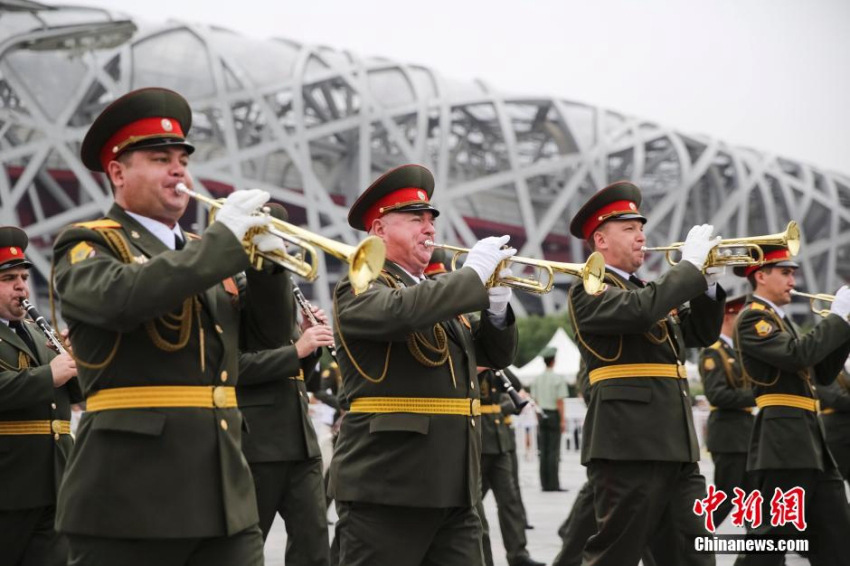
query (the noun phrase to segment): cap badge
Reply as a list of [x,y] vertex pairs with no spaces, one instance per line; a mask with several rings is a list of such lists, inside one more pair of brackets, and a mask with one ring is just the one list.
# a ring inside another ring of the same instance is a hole
[[163,129],[167,132],[171,132],[173,130],[173,126],[170,120],[166,118],[162,118],[161,125]]
[[632,202],[629,203],[629,208],[634,211],[638,210],[637,209],[636,205]]
[[418,191],[417,194],[418,198],[423,201],[425,201],[427,197],[425,192],[423,191]]
[[10,251],[11,255],[18,255],[18,251],[16,247],[10,247]]

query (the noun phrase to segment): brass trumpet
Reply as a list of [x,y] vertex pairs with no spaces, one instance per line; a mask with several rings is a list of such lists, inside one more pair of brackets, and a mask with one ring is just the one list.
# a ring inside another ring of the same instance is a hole
[[[318,273],[318,257],[316,248],[345,262],[349,265],[348,277],[356,294],[365,290],[371,281],[378,277],[384,264],[386,249],[383,241],[376,236],[369,236],[357,246],[352,246],[327,238],[271,216],[266,208],[254,212],[255,215],[268,216],[269,224],[260,228],[249,230],[243,239],[242,244],[254,268],[261,269],[264,260],[280,266],[310,281],[315,281]],[[293,255],[279,250],[261,252],[252,241],[253,236],[264,233],[271,234],[290,244],[301,248],[304,252]],[[214,221],[216,213],[221,207],[225,199],[214,199],[200,194],[188,188],[182,183],[178,183],[175,188],[176,192],[186,194],[210,207],[210,224]]]
[[819,301],[830,303],[835,300],[835,295],[821,293],[813,294],[797,291],[793,289],[789,292],[793,296],[797,296],[804,297],[809,299],[812,312],[826,318],[830,313],[830,309],[816,309],[816,302]]
[[[796,221],[790,221],[783,232],[769,235],[721,240],[710,252],[706,261],[705,267],[726,266],[761,266],[764,261],[763,245],[773,245],[787,247],[791,256],[796,256],[800,247],[800,232]],[[673,260],[672,254],[681,249],[685,242],[677,242],[668,246],[656,247],[642,247],[643,251],[666,251],[666,260],[671,265],[675,265],[679,262]],[[755,258],[749,253],[732,253],[731,250],[738,250],[742,249],[751,250],[756,254]],[[729,249],[729,253],[723,252]]]
[[[604,285],[605,263],[603,256],[598,252],[593,252],[584,264],[559,262],[514,256],[503,261],[497,268],[486,284],[487,288],[501,285],[536,294],[544,294],[550,292],[554,285],[554,273],[562,273],[581,278],[586,292],[592,294],[599,292]],[[545,283],[538,279],[510,276],[504,279],[498,278],[498,272],[509,266],[515,264],[529,266],[547,273],[548,279]],[[458,259],[461,255],[469,253],[470,249],[461,247],[435,243],[429,240],[424,245],[434,248],[442,249],[454,252],[451,263],[451,269],[455,270]]]

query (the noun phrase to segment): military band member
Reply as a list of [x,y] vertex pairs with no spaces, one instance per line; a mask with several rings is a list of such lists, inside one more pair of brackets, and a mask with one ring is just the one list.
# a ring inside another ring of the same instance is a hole
[[[512,448],[515,453],[515,442],[512,429],[504,424],[504,419],[515,412],[511,399],[507,396],[503,383],[491,368],[478,367],[478,379],[481,389],[481,406],[482,460],[481,464],[482,484],[482,500],[492,488],[497,507],[499,524],[509,566],[543,566],[543,563],[532,560],[527,549],[524,515],[513,473],[513,460],[510,453]],[[484,513],[483,505],[479,505],[479,510],[484,531],[483,546],[486,566],[493,566],[492,550],[489,535],[489,524]]]
[[714,514],[715,524],[719,526],[732,509],[732,496],[734,487],[745,489],[747,452],[754,419],[752,413],[755,402],[752,390],[744,384],[733,341],[734,329],[738,314],[745,303],[745,296],[727,301],[719,341],[701,351],[698,363],[706,397],[711,405],[711,411],[707,422],[706,445],[714,463],[714,486],[728,495]]
[[[267,217],[252,214],[269,199],[262,190],[234,191],[219,208],[216,218],[201,237],[188,238],[177,223],[188,206],[189,196],[175,191],[177,183],[192,184],[186,169],[193,147],[186,139],[191,123],[191,109],[179,94],[165,89],[149,88],[130,92],[110,104],[93,123],[80,147],[83,163],[93,171],[105,171],[113,188],[115,203],[104,219],[73,225],[60,234],[54,246],[55,279],[87,403],[57,502],[57,530],[69,536],[69,564],[91,566],[106,565],[263,564],[262,540],[251,473],[240,446],[244,420],[236,406],[235,386],[239,379],[239,351],[282,346],[288,330],[278,323],[284,315],[286,274],[251,269],[242,241],[248,230],[268,223]],[[265,233],[252,239],[263,250],[282,249],[282,242]],[[233,276],[246,270],[247,287],[243,302]]]
[[[500,263],[516,251],[501,249],[508,237],[483,239],[472,248],[462,269],[429,280],[423,275],[432,253],[426,242],[435,238],[434,220],[439,213],[429,201],[435,184],[429,170],[415,164],[390,170],[373,183],[350,208],[349,225],[383,239],[387,248],[387,261],[381,277],[357,296],[346,277],[338,284],[334,294],[334,329],[346,394],[351,406],[343,421],[331,467],[330,494],[337,500],[340,565],[399,566],[426,564],[477,566],[482,564],[481,525],[474,508],[480,498],[480,404],[476,365],[501,368],[513,361],[517,338],[513,313],[509,307],[510,289],[502,286],[484,287]],[[473,330],[463,313],[483,311],[480,324]]]
[[[705,497],[706,483],[698,468],[699,450],[694,429],[688,385],[684,369],[685,347],[708,346],[718,338],[726,293],[703,270],[709,252],[719,241],[711,238],[713,227],[706,225],[692,227],[682,248],[682,261],[655,282],[643,283],[634,274],[644,261],[644,218],[639,211],[641,191],[630,182],[620,181],[596,193],[577,213],[570,225],[572,235],[584,239],[605,258],[607,287],[595,295],[588,295],[580,284],[571,287],[568,304],[583,358],[587,365],[592,392],[583,431],[582,463],[586,465],[593,490],[597,532],[585,545],[583,564],[627,566],[637,564],[644,549],[663,524],[674,525],[676,534],[668,550],[670,564],[714,564],[714,556],[693,554],[691,535],[707,533],[700,518],[691,511],[695,499]],[[680,306],[690,300],[690,309]]]
[[0,486],[0,554],[3,564],[59,566],[67,563],[67,545],[54,529],[56,494],[73,442],[70,433],[71,404],[81,402],[82,395],[76,376],[76,366],[71,356],[48,347],[44,333],[27,318],[21,301],[29,299],[29,269],[32,265],[24,254],[29,240],[24,231],[16,227],[0,227],[0,356]]
[[[850,353],[850,289],[843,287],[837,293],[829,314],[808,333],[802,334],[782,308],[790,303],[798,264],[792,261],[787,248],[779,246],[763,246],[765,265],[735,268],[736,274],[747,278],[753,289],[752,298],[738,317],[735,340],[745,379],[752,385],[758,411],[750,441],[747,465],[751,487],[759,490],[764,499],[763,517],[771,518],[771,502],[777,489],[784,493],[797,487],[805,491],[804,507],[807,530],[801,534],[791,522],[774,526],[772,520],[764,520],[760,526],[750,531],[754,535],[787,535],[797,538],[812,532],[817,545],[817,554],[809,557],[811,564],[850,564],[850,557],[845,550],[846,537],[850,530],[850,513],[841,476],[829,451],[817,410],[816,386],[832,384]],[[784,553],[739,555],[736,565],[783,564]]]
[[547,347],[541,352],[546,368],[532,383],[530,387],[530,393],[536,403],[542,409],[542,414],[538,420],[538,447],[541,487],[543,492],[556,491],[565,491],[560,486],[559,473],[561,438],[566,429],[566,419],[564,399],[568,396],[568,390],[566,376],[555,373],[553,369],[557,353],[555,347]]
[[[329,547],[322,459],[317,435],[309,415],[307,380],[318,378],[315,369],[323,347],[333,344],[332,330],[325,323],[313,326],[305,315],[299,330],[291,284],[286,276],[284,296],[278,299],[286,302],[287,313],[276,323],[288,328],[285,342],[289,345],[276,349],[243,354],[240,380],[236,390],[239,407],[247,424],[248,433],[243,436],[243,451],[250,465],[255,485],[260,527],[266,540],[276,515],[280,515],[284,521],[287,534],[286,563],[307,566],[328,566]],[[258,361],[263,368],[269,363],[279,369],[273,375],[261,370],[257,372],[249,370]],[[327,322],[323,311],[313,306],[315,317],[320,321]],[[286,219],[285,209],[275,207],[277,216]]]
[[842,370],[834,383],[816,388],[821,402],[821,414],[828,445],[840,472],[846,481],[850,484],[850,377],[846,370]]

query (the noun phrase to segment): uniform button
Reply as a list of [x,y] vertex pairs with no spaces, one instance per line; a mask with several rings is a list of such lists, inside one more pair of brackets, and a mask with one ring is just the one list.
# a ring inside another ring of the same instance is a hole
[[474,381],[471,381],[470,383],[470,387],[473,391],[475,389],[475,385]]
[[220,424],[221,428],[226,431],[227,429],[228,431],[228,424],[226,420],[225,419],[221,419]]
[[495,419],[495,424],[498,424],[496,425],[500,424],[500,420],[499,419]]
[[224,333],[223,332],[223,328],[218,324],[216,324],[215,327],[216,331],[220,334]]
[[54,434],[54,439],[55,441],[59,441],[60,437],[61,436],[57,433]]
[[224,387],[218,386],[213,388],[213,400],[215,408],[224,408],[227,403],[227,395]]
[[473,428],[476,426],[475,423],[475,422],[474,418],[471,418],[470,421]]
[[220,378],[222,382],[226,382],[228,377],[228,374],[226,370],[221,372]]
[[51,403],[51,409],[55,410],[57,407],[58,406],[54,403]]
[[687,392],[684,391],[682,392],[683,396],[687,398],[688,396]]

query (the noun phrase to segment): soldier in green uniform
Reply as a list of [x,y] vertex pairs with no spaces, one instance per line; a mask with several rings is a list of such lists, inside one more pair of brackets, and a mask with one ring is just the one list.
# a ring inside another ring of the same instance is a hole
[[[502,425],[508,429],[508,451],[512,465],[512,474],[517,497],[519,501],[522,512],[522,522],[526,530],[535,528],[528,522],[528,515],[522,497],[519,476],[519,468],[516,439],[516,430],[513,423],[513,419],[517,414],[516,409],[512,402],[509,404],[502,402],[503,414]],[[508,378],[515,390],[527,399],[528,394],[516,375],[507,367],[500,371]]]
[[559,472],[561,437],[566,428],[566,420],[564,400],[568,395],[566,376],[554,373],[553,369],[556,356],[556,349],[552,347],[547,347],[541,353],[547,369],[531,383],[530,394],[542,411],[538,424],[538,446],[540,477],[542,492],[562,491],[559,481]]
[[0,552],[3,564],[59,566],[67,563],[67,545],[54,529],[56,494],[73,442],[71,435],[71,404],[81,402],[82,395],[76,376],[76,366],[70,355],[49,348],[44,333],[27,318],[21,301],[29,299],[29,269],[32,265],[24,254],[29,240],[24,231],[16,227],[0,227],[0,485]]
[[817,392],[821,402],[821,414],[827,441],[829,448],[844,479],[850,484],[850,376],[844,369],[832,384],[818,387]]
[[[253,213],[268,200],[268,194],[259,190],[234,191],[219,208],[216,219],[201,237],[187,237],[178,224],[190,198],[174,189],[180,183],[192,184],[186,169],[192,148],[185,138],[191,124],[191,111],[185,99],[171,90],[151,88],[130,92],[110,104],[93,123],[81,146],[82,161],[90,169],[107,173],[116,201],[104,219],[73,225],[59,235],[54,248],[55,280],[87,404],[58,497],[56,527],[69,538],[69,564],[91,566],[108,565],[263,564],[262,540],[251,473],[240,444],[244,422],[237,407],[235,389],[240,373],[240,349],[251,351],[281,347],[289,331],[278,322],[286,315],[285,273],[251,269],[242,242],[249,229],[262,227],[269,219]],[[266,233],[251,238],[262,251],[282,250],[283,242]],[[256,363],[250,370],[278,375],[279,368]],[[232,277],[246,270],[243,295]]]
[[[321,454],[316,433],[309,415],[306,381],[317,377],[315,370],[322,347],[333,345],[333,335],[329,326],[322,324],[312,326],[305,314],[298,328],[292,282],[286,276],[285,295],[278,299],[286,304],[287,315],[276,323],[288,329],[284,346],[275,350],[242,353],[240,380],[236,389],[238,404],[249,430],[243,437],[243,451],[250,465],[255,485],[260,526],[265,540],[278,513],[284,521],[287,533],[286,563],[308,566],[328,566],[329,548]],[[250,369],[259,362],[264,368],[271,364],[279,369],[274,374]],[[280,204],[271,208],[276,217],[286,220],[286,212]],[[312,306],[314,315],[320,321],[326,322],[324,312]]]
[[711,405],[711,411],[707,422],[706,445],[714,463],[714,486],[728,495],[714,514],[715,525],[719,525],[732,510],[733,487],[745,488],[747,453],[754,420],[752,413],[755,402],[752,390],[743,383],[740,364],[734,349],[733,336],[737,317],[745,302],[745,296],[727,301],[719,341],[701,351],[698,364],[706,396]]
[[[817,546],[816,553],[808,557],[812,564],[850,564],[845,544],[850,528],[850,512],[844,492],[843,480],[829,451],[821,422],[818,416],[815,386],[832,384],[850,353],[850,289],[845,286],[839,290],[827,316],[808,333],[802,334],[782,309],[791,302],[791,291],[795,286],[797,264],[792,261],[788,249],[780,246],[764,246],[764,266],[735,268],[736,274],[747,278],[753,289],[752,298],[738,317],[735,341],[745,380],[751,384],[758,409],[749,446],[747,466],[751,487],[759,490],[763,498],[763,522],[749,533],[761,536],[787,535],[796,538],[813,533]],[[777,489],[784,494],[795,488],[803,488],[805,496],[801,503],[807,528],[803,533],[791,521],[774,524],[772,504]],[[781,565],[784,560],[784,553],[739,555],[735,565]]]
[[[492,488],[496,502],[500,529],[507,554],[507,561],[510,566],[543,566],[543,563],[532,560],[526,548],[525,522],[521,503],[513,474],[513,462],[510,452],[512,446],[515,452],[515,441],[512,436],[514,432],[502,422],[508,414],[513,414],[516,410],[507,394],[501,380],[491,368],[479,367],[478,380],[481,388],[482,478],[482,500]],[[493,566],[492,550],[489,535],[489,525],[485,515],[483,505],[478,505],[482,521],[484,558],[487,566]]]
[[[715,564],[713,555],[693,553],[691,535],[708,534],[700,518],[691,511],[695,499],[705,497],[706,483],[698,468],[699,450],[694,429],[688,385],[684,369],[685,347],[708,346],[718,338],[726,293],[713,280],[714,275],[702,273],[709,253],[719,240],[711,238],[712,226],[696,226],[690,231],[682,248],[682,261],[655,282],[643,283],[634,274],[644,261],[644,218],[639,212],[641,191],[630,182],[620,181],[596,193],[577,213],[570,225],[572,235],[584,239],[606,259],[606,287],[594,296],[586,293],[581,285],[574,285],[569,292],[568,305],[583,359],[587,365],[592,392],[583,430],[582,463],[586,465],[593,492],[597,531],[584,546],[584,564],[626,566],[638,564],[644,549],[665,524],[675,528],[664,558],[655,557],[660,564]],[[680,307],[687,300],[691,308]]]
[[[387,246],[387,261],[381,276],[365,291],[356,295],[346,277],[338,284],[334,294],[334,327],[340,367],[351,409],[344,418],[331,467],[330,493],[336,500],[340,519],[337,528],[342,566],[410,566],[424,564],[481,566],[481,524],[474,508],[480,498],[480,390],[475,366],[504,367],[514,359],[517,338],[513,313],[509,307],[510,289],[499,285],[488,289],[484,283],[515,250],[502,248],[509,238],[487,238],[474,245],[462,268],[430,280],[423,275],[432,253],[426,242],[435,238],[434,220],[438,213],[430,202],[435,180],[428,170],[415,164],[390,170],[373,183],[350,208],[349,225],[382,238]],[[483,311],[474,330],[463,313]]]

